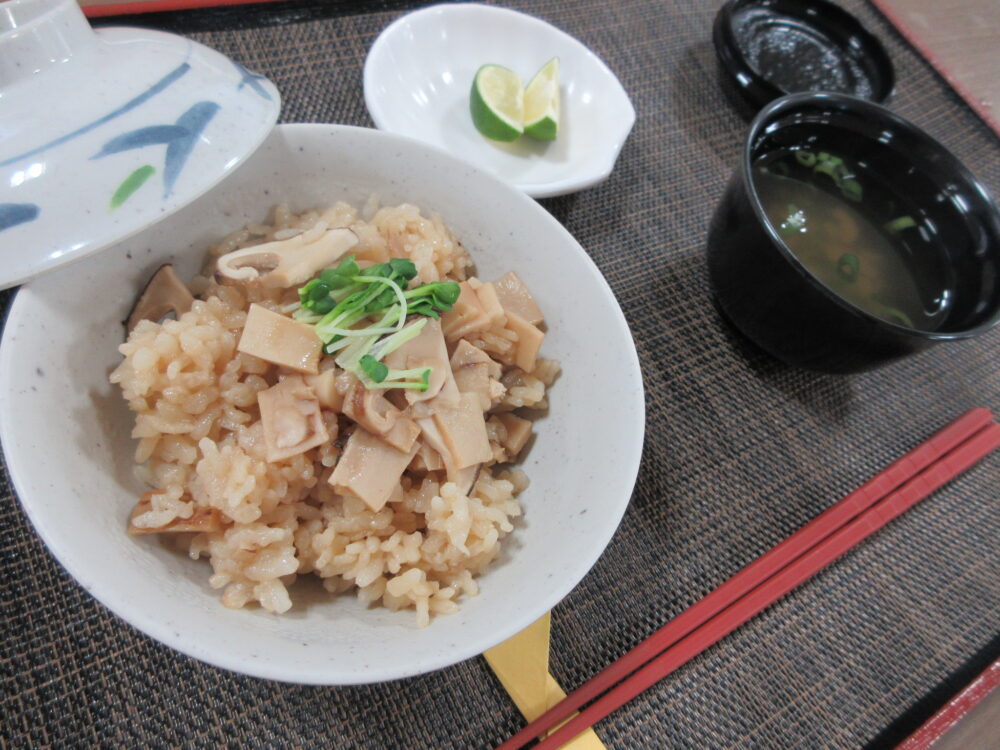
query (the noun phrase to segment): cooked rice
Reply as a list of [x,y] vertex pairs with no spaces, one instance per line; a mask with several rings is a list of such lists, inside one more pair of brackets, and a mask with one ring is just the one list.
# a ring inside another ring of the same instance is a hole
[[[214,508],[232,523],[222,531],[191,535],[188,550],[192,558],[207,557],[212,567],[211,586],[220,590],[226,607],[242,607],[255,601],[267,611],[284,612],[292,606],[288,587],[301,574],[315,573],[333,594],[353,589],[361,600],[397,609],[414,608],[419,625],[427,625],[431,615],[455,612],[458,598],[477,594],[475,578],[489,566],[522,510],[516,497],[527,485],[527,477],[519,470],[497,471],[485,466],[468,497],[452,483],[439,484],[437,475],[404,476],[402,485],[386,506],[375,512],[359,499],[337,495],[326,481],[337,460],[338,417],[323,411],[330,442],[279,462],[268,463],[256,395],[278,382],[279,367],[236,350],[250,302],[278,309],[296,299],[295,289],[270,292],[216,284],[211,278],[216,257],[236,249],[331,226],[350,226],[361,240],[353,252],[362,260],[381,262],[404,255],[415,261],[420,281],[463,280],[471,269],[468,254],[438,217],[425,218],[414,205],[379,208],[372,200],[361,212],[341,202],[324,211],[296,215],[278,206],[269,225],[252,225],[232,234],[210,250],[205,274],[194,279],[191,290],[202,297],[180,319],[139,323],[120,350],[125,358],[112,375],[135,414],[137,474],[153,489],[149,509],[131,519],[136,528],[157,529],[177,519],[189,519],[196,510]],[[507,390],[495,411],[546,407],[546,390],[558,373],[558,364],[540,359],[532,375],[510,367],[502,379]],[[511,348],[510,330],[486,331],[475,343],[487,351],[505,355]],[[507,435],[499,421],[493,418],[487,425],[496,461],[507,460],[500,441]]]

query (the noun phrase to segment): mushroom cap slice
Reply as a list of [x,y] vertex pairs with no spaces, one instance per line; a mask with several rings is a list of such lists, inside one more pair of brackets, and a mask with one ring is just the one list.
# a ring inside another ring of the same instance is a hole
[[312,229],[289,239],[265,243],[227,253],[218,259],[216,274],[220,281],[248,283],[258,281],[268,288],[285,288],[303,284],[325,268],[330,267],[358,243],[358,236],[351,230],[344,227],[329,229],[322,222]]
[[374,511],[380,510],[389,500],[398,486],[403,472],[416,454],[420,444],[415,441],[408,452],[400,451],[359,426],[349,437],[342,455],[328,481],[336,492],[357,497],[363,501]]
[[320,413],[320,404],[313,390],[300,375],[287,377],[277,384],[257,394],[267,453],[267,461],[272,462],[286,459],[329,441],[329,435]]
[[240,352],[252,355],[269,362],[310,375],[318,375],[322,343],[316,335],[313,327],[299,322],[287,316],[272,311],[254,302],[250,307],[237,347]]
[[171,264],[163,264],[153,275],[137,299],[125,322],[126,334],[130,334],[140,320],[161,321],[169,312],[179,316],[191,309],[195,299],[187,287],[176,274]]

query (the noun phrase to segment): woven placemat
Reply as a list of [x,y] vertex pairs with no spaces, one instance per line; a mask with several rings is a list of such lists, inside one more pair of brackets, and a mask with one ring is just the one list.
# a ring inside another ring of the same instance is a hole
[[[787,368],[756,350],[723,324],[708,298],[703,246],[710,214],[735,163],[745,126],[716,85],[716,65],[709,39],[715,4],[695,0],[541,1],[514,4],[552,22],[594,49],[620,77],[639,115],[613,177],[597,188],[542,203],[576,236],[605,273],[634,331],[647,387],[648,415],[645,457],[632,505],[604,556],[579,587],[554,611],[552,672],[566,688],[574,687],[876,471],[971,405],[1000,406],[1000,332],[937,349],[865,376],[829,377]],[[1000,454],[910,512],[742,629],[596,727],[611,748],[843,748],[890,745],[918,725],[967,674],[1000,654]],[[89,597],[53,560],[26,521],[4,475],[0,478],[0,622],[0,744],[11,747],[59,746],[186,747],[480,748],[493,746],[522,725],[515,709],[481,658],[405,682],[350,688],[288,686],[223,672],[174,653],[128,627]],[[371,124],[362,100],[361,71],[368,46],[405,4],[293,2],[129,19],[185,33],[270,76],[284,94],[283,120]],[[1000,188],[1000,142],[876,12],[860,1],[844,2],[885,42],[897,67],[898,89],[891,106],[946,143],[996,191]]]

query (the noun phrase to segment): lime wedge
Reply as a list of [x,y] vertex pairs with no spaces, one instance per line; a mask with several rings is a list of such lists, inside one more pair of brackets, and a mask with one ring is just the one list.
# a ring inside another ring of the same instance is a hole
[[560,111],[559,100],[559,58],[556,57],[547,62],[534,76],[525,90],[524,99],[524,134],[542,140],[553,140],[557,137]]
[[470,98],[470,110],[475,127],[483,135],[491,139],[501,141],[513,141],[523,133],[523,91],[521,81],[518,75],[509,69],[496,65],[484,65],[477,72],[473,82]]

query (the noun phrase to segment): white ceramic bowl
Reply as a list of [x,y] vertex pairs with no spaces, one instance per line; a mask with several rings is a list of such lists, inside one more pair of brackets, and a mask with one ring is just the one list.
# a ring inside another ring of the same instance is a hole
[[[22,288],[11,307],[0,351],[0,437],[20,501],[48,547],[83,587],[128,622],[163,643],[211,664],[258,676],[302,683],[343,684],[379,681],[419,674],[466,659],[513,635],[560,601],[594,564],[614,532],[630,498],[640,458],[644,421],[643,386],[629,329],[613,295],[593,262],[561,225],[532,200],[482,171],[418,142],[368,129],[320,125],[281,125],[249,161],[207,195],[146,232],[68,268],[52,272]],[[166,550],[153,538],[134,539],[125,534],[127,516],[142,488],[131,475],[131,415],[106,377],[119,360],[123,321],[141,285],[162,262],[174,261],[183,276],[196,271],[207,243],[247,222],[263,220],[274,202],[287,201],[297,211],[343,199],[360,204],[374,191],[386,204],[409,201],[440,214],[468,247],[484,279],[516,269],[536,295],[550,326],[542,354],[562,361],[563,373],[552,389],[550,414],[536,423],[537,437],[524,466],[532,485],[523,495],[525,519],[508,539],[501,558],[481,579],[481,595],[464,600],[459,613],[435,618],[428,628],[417,629],[413,613],[363,607],[354,596],[319,596],[279,617],[258,609],[226,610],[208,584],[210,566]]]
[[132,28],[91,29],[75,0],[9,0],[0,3],[0,288],[20,283],[46,270],[81,258],[143,229],[200,196],[246,159],[270,133],[281,106],[275,86],[219,53],[183,37],[151,30]]
[[[540,19],[508,9],[476,4],[436,5],[410,13],[390,24],[373,43],[364,67],[364,91],[367,108],[379,129],[417,138],[477,164],[534,197],[554,196],[581,190],[607,179],[635,121],[635,110],[617,78],[597,56],[576,39]],[[517,71],[525,85],[543,64],[556,55],[561,59],[561,119],[559,137],[550,144],[523,137],[509,144],[486,139],[474,128],[469,111],[469,95],[476,70],[489,62]]]

